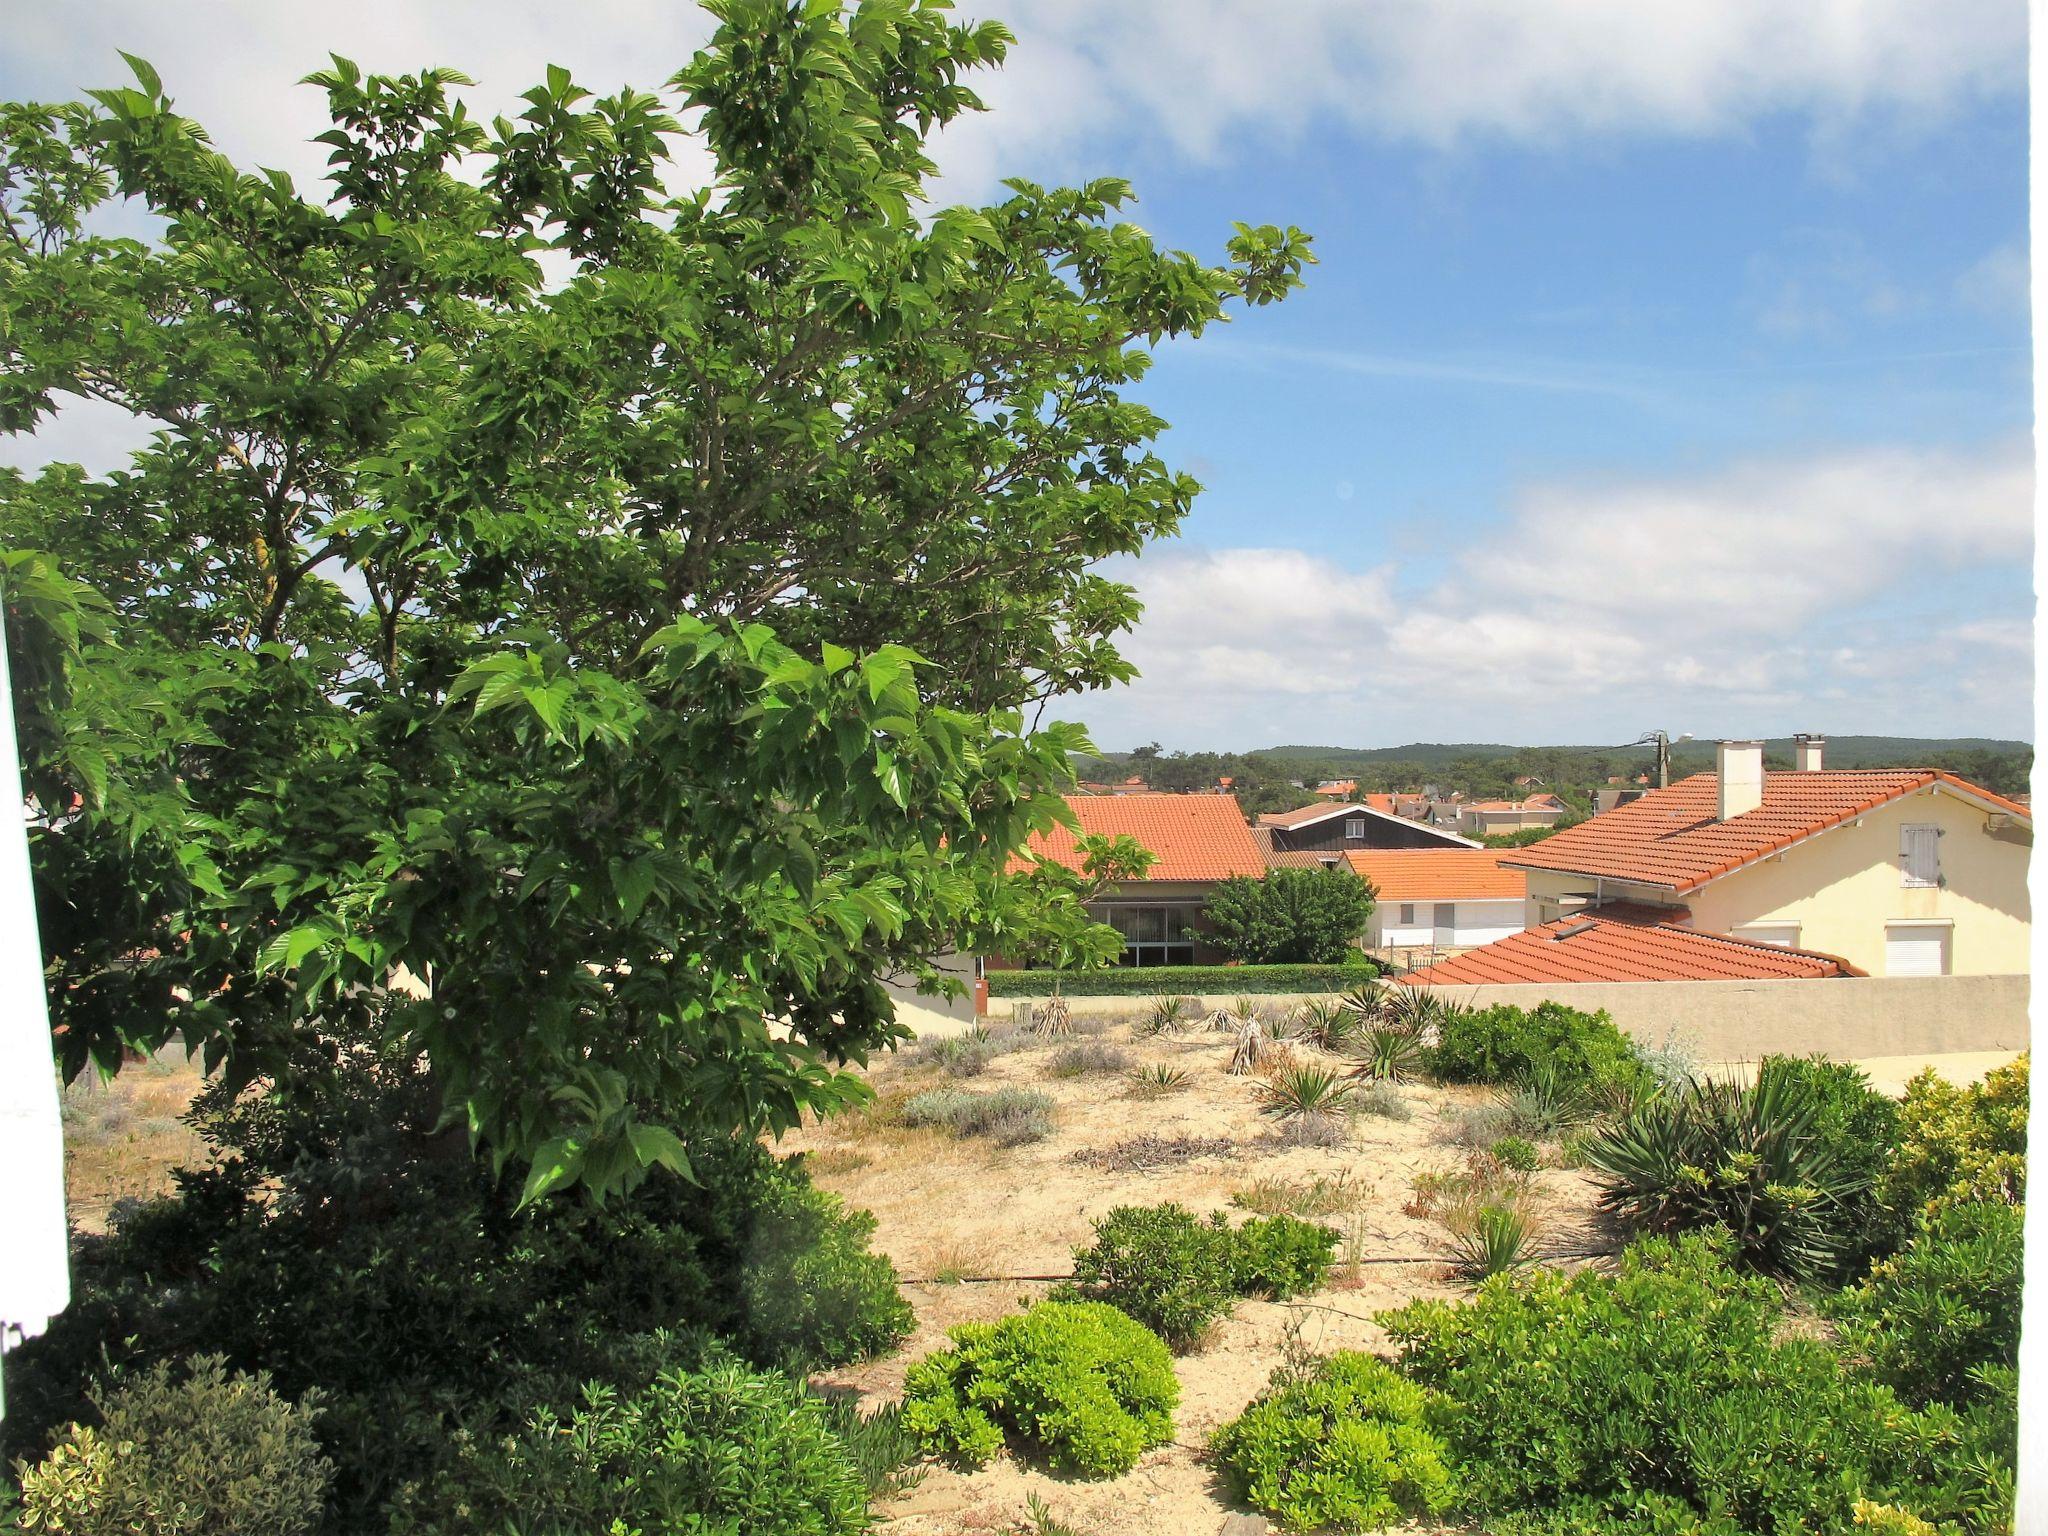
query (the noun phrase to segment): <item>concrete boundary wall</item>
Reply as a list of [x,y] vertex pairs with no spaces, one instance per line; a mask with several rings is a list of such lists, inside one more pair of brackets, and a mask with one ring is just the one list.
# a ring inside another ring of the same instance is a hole
[[[2029,978],[2023,974],[1937,977],[1438,986],[1445,996],[1481,1007],[1508,1004],[1526,1008],[1549,999],[1586,1011],[1606,1010],[1620,1028],[1647,1044],[1658,1044],[1673,1034],[1704,1061],[1741,1061],[1772,1053],[1820,1053],[1841,1060],[2028,1049]],[[1137,1017],[1149,1010],[1149,997],[1069,995],[1069,1011],[1076,1017]],[[1280,1011],[1301,1003],[1300,995],[1260,995],[1261,1010]],[[990,1016],[1003,1019],[1017,1002],[1042,1006],[1044,999],[996,999],[990,1002]],[[1202,996],[1204,1010],[1231,1006],[1231,995]]]

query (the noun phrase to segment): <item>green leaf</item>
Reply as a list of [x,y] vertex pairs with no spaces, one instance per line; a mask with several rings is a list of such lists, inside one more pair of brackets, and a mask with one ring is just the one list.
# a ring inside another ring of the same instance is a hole
[[528,1176],[523,1186],[518,1209],[526,1209],[552,1192],[575,1184],[582,1175],[585,1154],[578,1140],[566,1137],[556,1137],[544,1142],[536,1149]]

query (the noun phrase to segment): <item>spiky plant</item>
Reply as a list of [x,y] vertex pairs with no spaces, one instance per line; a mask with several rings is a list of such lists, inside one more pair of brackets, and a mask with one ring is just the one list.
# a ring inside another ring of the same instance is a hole
[[1389,995],[1388,986],[1376,979],[1362,982],[1346,991],[1339,1000],[1341,1007],[1362,1021],[1375,1022],[1383,1018]]
[[1453,1267],[1461,1277],[1474,1283],[1534,1262],[1535,1225],[1529,1215],[1515,1205],[1490,1203],[1480,1207],[1469,1222],[1451,1234],[1449,1245]]
[[1425,1054],[1419,1037],[1411,1031],[1391,1025],[1378,1025],[1367,1028],[1353,1046],[1361,1062],[1353,1075],[1366,1080],[1389,1082],[1407,1081],[1419,1073]]
[[1418,1035],[1439,1021],[1443,1000],[1437,993],[1426,987],[1403,985],[1391,989],[1383,1002],[1383,1013],[1389,1024]]
[[1837,1147],[1816,1134],[1819,1106],[1805,1080],[1788,1075],[1767,1075],[1752,1087],[1724,1081],[1696,1082],[1680,1092],[1658,1093],[1622,1121],[1584,1139],[1580,1154],[1601,1185],[1600,1206],[1642,1229],[1665,1232],[1722,1224],[1733,1233],[1738,1258],[1751,1268],[1800,1280],[1829,1278],[1838,1271],[1852,1242],[1855,1214],[1852,1202],[1868,1181],[1848,1170]]
[[1333,999],[1313,998],[1303,1003],[1294,1018],[1289,1037],[1322,1052],[1335,1053],[1342,1051],[1360,1030],[1362,1020]]
[[1310,1117],[1337,1117],[1345,1112],[1353,1090],[1352,1084],[1337,1070],[1315,1062],[1299,1061],[1283,1065],[1260,1083],[1258,1093],[1261,1110],[1282,1121]]
[[1552,1063],[1543,1060],[1517,1085],[1507,1092],[1503,1103],[1508,1116],[1518,1131],[1540,1138],[1551,1138],[1585,1123],[1592,1115],[1594,1107],[1584,1090],[1558,1072]]
[[1153,1063],[1136,1068],[1125,1074],[1128,1097],[1151,1099],[1179,1091],[1187,1086],[1189,1080],[1187,1070],[1167,1063]]
[[1231,1022],[1227,1027],[1235,1027],[1247,1022],[1258,1021],[1261,1017],[1260,1006],[1257,999],[1249,995],[1237,995],[1232,1001],[1228,1010],[1224,1010]]
[[1190,1015],[1190,1000],[1180,996],[1160,996],[1152,999],[1146,1017],[1141,1020],[1136,1032],[1147,1037],[1176,1032]]

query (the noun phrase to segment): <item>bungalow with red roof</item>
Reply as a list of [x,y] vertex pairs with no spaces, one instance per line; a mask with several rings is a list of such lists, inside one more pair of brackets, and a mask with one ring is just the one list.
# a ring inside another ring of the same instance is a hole
[[1485,945],[1522,931],[1526,912],[1524,878],[1518,871],[1501,868],[1502,851],[1482,848],[1438,848],[1434,849],[1373,849],[1347,852],[1344,857],[1353,871],[1372,886],[1377,895],[1366,937],[1367,947],[1393,949],[1451,949]]
[[1691,776],[1502,858],[1503,866],[1525,874],[1531,922],[1538,933],[1589,915],[1607,924],[1616,902],[1655,909],[1659,920],[1618,939],[1640,950],[1663,947],[1668,928],[1826,956],[1849,970],[1876,976],[2024,974],[2028,968],[2030,912],[2026,882],[2033,833],[2028,808],[1938,769],[1830,771],[1822,767],[1822,738],[1800,738],[1794,771],[1766,773],[1759,741],[1728,741],[1719,745],[1716,771]]
[[[1088,905],[1089,914],[1125,936],[1122,965],[1220,964],[1224,956],[1199,940],[1204,903],[1217,884],[1233,876],[1263,877],[1268,867],[1234,795],[1149,792],[1066,798],[1079,823],[1079,835],[1128,836],[1157,857],[1144,880],[1118,883]],[[1079,872],[1083,861],[1076,831],[1060,826],[1033,837],[1024,852],[1011,860],[1011,871],[1025,870],[1037,859],[1048,859]],[[987,969],[1007,968],[1011,962],[991,957],[983,962]]]
[[1461,832],[1474,837],[1519,831],[1531,827],[1548,827],[1556,825],[1567,813],[1567,808],[1557,795],[1545,792],[1519,801],[1488,800],[1466,804],[1458,809],[1458,827]]
[[1696,931],[1686,926],[1686,910],[1617,903],[1584,914],[1559,919],[1414,971],[1403,980],[1412,985],[1491,985],[1698,980],[1779,980],[1816,979],[1862,974],[1838,957],[1794,947]]
[[1457,833],[1395,814],[1390,805],[1384,809],[1368,803],[1315,804],[1288,812],[1262,814],[1257,820],[1274,852],[1318,852],[1336,854],[1362,848],[1471,848],[1479,845]]

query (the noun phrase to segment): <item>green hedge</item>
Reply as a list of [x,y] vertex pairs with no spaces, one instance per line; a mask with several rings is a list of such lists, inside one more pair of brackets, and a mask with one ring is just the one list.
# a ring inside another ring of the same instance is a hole
[[1064,993],[1080,996],[1220,995],[1294,993],[1340,993],[1384,972],[1384,968],[1361,954],[1356,960],[1337,965],[1282,964],[1219,966],[1122,967],[1087,971],[999,970],[986,973],[989,997],[1039,997],[1051,995],[1056,982]]

